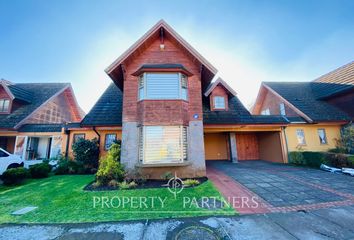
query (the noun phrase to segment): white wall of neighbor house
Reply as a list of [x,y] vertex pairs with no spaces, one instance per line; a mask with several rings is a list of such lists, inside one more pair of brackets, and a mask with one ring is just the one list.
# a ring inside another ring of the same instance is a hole
[[38,159],[45,158],[46,158],[47,153],[48,149],[49,137],[43,137],[39,138],[39,139],[37,151],[37,157]]

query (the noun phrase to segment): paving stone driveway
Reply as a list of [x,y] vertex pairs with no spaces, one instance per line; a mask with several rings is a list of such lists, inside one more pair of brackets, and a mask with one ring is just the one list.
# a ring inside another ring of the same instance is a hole
[[312,204],[312,205],[339,202],[347,202],[354,201],[354,178],[346,175],[330,173],[319,170],[271,163],[262,161],[243,161],[237,164],[224,161],[209,161],[206,166],[222,172],[235,180],[256,194],[274,207],[285,207]]

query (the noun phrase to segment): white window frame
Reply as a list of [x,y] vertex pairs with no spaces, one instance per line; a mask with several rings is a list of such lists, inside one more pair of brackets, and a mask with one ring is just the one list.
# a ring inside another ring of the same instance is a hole
[[270,109],[268,108],[266,110],[265,108],[262,112],[261,110],[261,115],[270,115]]
[[[226,109],[226,100],[224,96],[213,96],[213,105],[214,109]],[[217,105],[217,99],[222,99],[223,103],[223,106],[222,107],[218,106]]]
[[[297,141],[299,145],[306,145],[306,140],[305,133],[303,129],[296,129],[296,133]],[[301,143],[300,138],[301,137],[303,138],[303,140]],[[299,137],[299,133],[302,133],[302,136],[300,136]]]
[[[185,74],[178,72],[145,72],[139,76],[138,81],[138,100],[183,100],[188,101],[189,93],[188,95],[189,83],[188,78]],[[147,74],[178,74],[179,78],[178,85],[179,90],[178,92],[178,96],[175,98],[154,98],[148,97],[147,86]],[[183,77],[184,78],[186,82],[185,86],[183,86],[182,81]],[[183,89],[186,89],[186,93],[184,98]],[[143,91],[139,90],[143,89]]]
[[[108,151],[111,146],[114,142],[115,141],[117,140],[117,134],[115,133],[109,133],[105,134],[104,148],[106,152],[107,151]],[[109,145],[107,142],[108,138],[107,140],[108,136],[113,136],[114,134],[114,139]]]
[[[2,98],[4,99],[0,99],[0,113],[5,113],[9,112],[10,104],[10,100],[6,98]],[[7,107],[5,110],[5,104],[7,101]]]
[[[327,135],[326,132],[325,128],[321,128],[317,129],[317,132],[319,139],[321,145],[327,145],[328,143]],[[324,139],[325,141],[323,144],[322,140],[321,142],[320,131],[323,131],[324,135]]]
[[279,105],[279,109],[280,115],[285,116],[286,116],[286,112],[285,105],[284,103],[280,103]]
[[[139,161],[143,164],[176,164],[186,162],[188,159],[188,127],[184,126],[141,126],[139,129],[139,150],[138,148],[139,154]],[[146,161],[146,129],[149,127],[161,127],[165,128],[172,127],[179,127],[180,132],[179,137],[180,156],[179,160],[175,161],[155,161],[157,162]],[[185,136],[185,142],[183,141]]]

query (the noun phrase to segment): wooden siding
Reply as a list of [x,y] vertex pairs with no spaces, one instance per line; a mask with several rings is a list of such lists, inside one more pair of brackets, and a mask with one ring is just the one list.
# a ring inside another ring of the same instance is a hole
[[237,150],[238,160],[242,161],[243,160],[255,160],[259,159],[259,151],[257,135],[254,133],[247,133],[241,134],[237,133],[236,136],[236,144]]
[[229,160],[230,156],[229,155],[228,133],[210,133],[204,135],[205,151],[205,159],[208,160]]

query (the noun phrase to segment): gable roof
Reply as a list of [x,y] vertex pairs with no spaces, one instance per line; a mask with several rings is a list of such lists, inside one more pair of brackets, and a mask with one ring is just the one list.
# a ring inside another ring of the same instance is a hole
[[250,113],[236,96],[231,96],[228,101],[229,106],[227,111],[211,111],[209,98],[203,96],[203,123],[206,124],[286,124],[289,122],[285,118],[281,116],[270,115],[264,116],[266,115],[251,115]]
[[122,100],[123,96],[121,90],[113,83],[111,83],[90,111],[81,122],[81,126],[105,126],[122,125]]
[[219,78],[208,86],[204,94],[205,97],[209,96],[211,92],[215,89],[215,87],[219,85],[219,84],[223,86],[232,96],[236,96],[237,95],[236,91],[235,91],[223,80],[219,77]]
[[201,71],[205,71],[207,73],[203,74],[208,77],[208,85],[217,72],[217,69],[198,52],[186,41],[170,26],[163,20],[160,20],[137,41],[120,56],[110,65],[105,69],[105,71],[118,86],[122,89],[122,85],[123,71],[122,63],[130,56],[146,43],[147,39],[158,36],[161,32],[161,30],[165,31],[181,45],[188,52],[203,65]]
[[312,85],[317,97],[323,99],[327,98],[350,91],[354,89],[354,61],[349,63],[330,72],[314,80]]
[[305,118],[308,122],[335,121],[349,121],[350,119],[348,115],[341,110],[317,98],[316,91],[314,87],[312,82],[263,82],[261,88],[264,87],[277,95],[287,102],[292,109],[298,112],[301,117]]
[[[16,109],[9,114],[0,114],[0,128],[5,129],[11,129],[20,127],[21,123],[31,115],[41,106],[47,102],[52,98],[58,95],[67,89],[71,89],[71,85],[68,83],[15,83],[17,84],[12,84],[10,89],[16,89],[14,96],[22,96],[22,98],[29,100],[29,96],[31,96],[30,102],[26,102]],[[82,114],[82,111],[78,105],[74,107]]]
[[13,101],[14,99],[29,103],[31,102],[32,98],[33,97],[31,93],[14,85],[12,82],[2,79],[0,80],[0,84],[9,95]]

